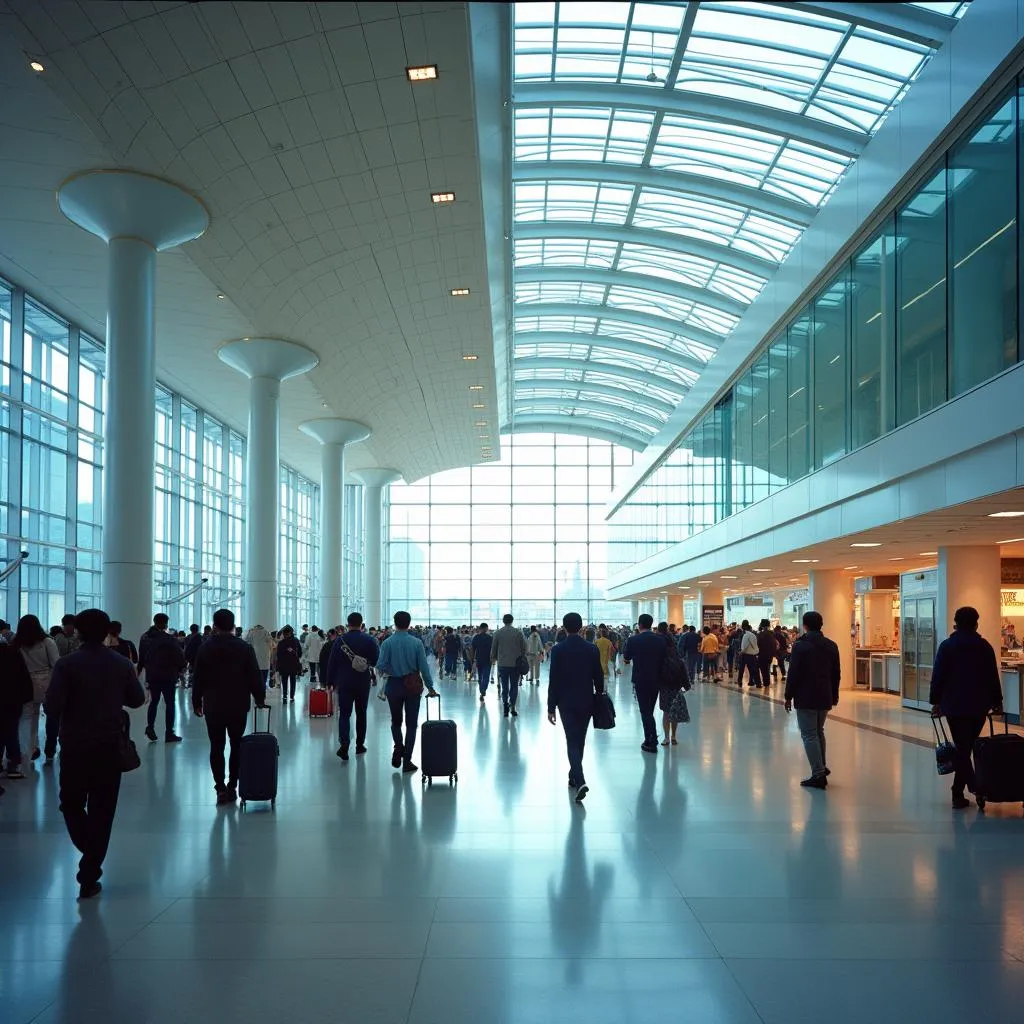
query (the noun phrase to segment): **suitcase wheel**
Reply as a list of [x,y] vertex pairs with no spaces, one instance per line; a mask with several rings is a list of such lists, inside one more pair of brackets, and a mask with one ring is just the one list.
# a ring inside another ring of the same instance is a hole
[[240,803],[241,810],[244,812],[246,808],[246,801],[242,800]]

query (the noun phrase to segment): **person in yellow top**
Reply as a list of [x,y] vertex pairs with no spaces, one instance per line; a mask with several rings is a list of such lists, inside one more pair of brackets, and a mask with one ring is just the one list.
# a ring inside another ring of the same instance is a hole
[[609,667],[614,647],[613,643],[608,636],[606,628],[602,628],[595,643],[599,651],[602,670],[606,680],[609,674]]
[[700,644],[699,651],[702,657],[701,673],[705,679],[714,679],[716,675],[717,660],[720,649],[719,640],[709,627],[705,626],[703,630],[703,636]]

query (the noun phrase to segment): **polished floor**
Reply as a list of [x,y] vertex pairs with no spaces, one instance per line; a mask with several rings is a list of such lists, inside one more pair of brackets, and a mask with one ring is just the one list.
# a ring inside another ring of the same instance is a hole
[[639,724],[624,675],[616,684],[619,728],[589,737],[586,768],[592,792],[581,809],[569,801],[561,731],[544,720],[545,687],[526,689],[518,719],[505,720],[493,695],[481,707],[474,688],[446,682],[444,712],[459,723],[460,769],[457,790],[391,772],[385,705],[371,699],[370,753],[345,765],[334,755],[336,720],[307,720],[302,699],[273,713],[281,745],[281,787],[276,807],[215,808],[203,722],[179,718],[184,744],[145,744],[139,712],[133,715],[144,766],[125,780],[101,897],[79,906],[75,900],[76,859],[59,818],[54,769],[34,768],[0,799],[0,1024],[251,1022],[394,1024],[685,1021],[697,1024],[1024,1021],[1024,822],[1020,805],[951,813],[947,783],[935,776],[933,752],[918,741],[922,720],[868,699],[849,700],[841,710],[851,722],[883,711],[891,736],[843,722],[828,727],[832,784],[826,793],[799,788],[805,765],[795,721],[777,704],[708,684],[691,694],[692,724],[680,728],[680,744],[651,757],[639,752]]

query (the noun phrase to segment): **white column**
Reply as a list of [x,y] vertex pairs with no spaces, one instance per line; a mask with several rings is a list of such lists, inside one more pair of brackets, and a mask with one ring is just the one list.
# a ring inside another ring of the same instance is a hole
[[773,609],[773,614],[781,624],[783,620],[784,604],[786,599],[790,591],[782,590],[784,591],[775,591],[772,593]]
[[382,588],[382,509],[384,488],[401,479],[401,474],[391,469],[364,469],[352,474],[363,484],[364,514],[364,616],[368,625],[383,626],[387,611]]
[[953,617],[957,607],[968,606],[974,607],[980,615],[978,630],[998,651],[1000,644],[1001,610],[1001,559],[999,546],[993,545],[974,545],[961,547],[940,547],[938,555],[936,625],[937,643],[946,638],[953,629]]
[[854,668],[854,646],[853,641],[854,613],[852,578],[841,570],[812,570],[809,574],[809,609],[821,613],[823,620],[823,633],[839,646],[842,682],[841,689],[853,689],[855,681]]
[[680,593],[679,595],[669,595],[667,606],[667,621],[679,627],[683,625],[684,618],[683,611],[683,598]]
[[300,425],[301,431],[321,441],[320,530],[320,603],[318,616],[321,628],[326,629],[339,625],[343,622],[342,593],[343,543],[344,533],[344,454],[346,445],[365,440],[372,432],[365,425],[349,420],[331,418],[308,421]]
[[309,371],[320,361],[315,353],[301,345],[277,339],[253,338],[229,342],[217,350],[221,361],[250,377],[250,401],[246,453],[246,555],[243,609],[243,627],[248,628],[258,624],[270,630],[278,626],[278,556],[280,509],[279,494],[280,455],[279,448],[279,395],[282,381]]
[[709,587],[702,587],[698,592],[698,616],[695,624],[699,632],[702,628],[704,623],[704,607],[708,605],[719,605],[723,606],[723,618],[724,616],[724,596],[721,588]]
[[639,601],[630,601],[630,607],[631,625],[636,625],[641,610]]
[[87,171],[67,181],[58,192],[58,206],[70,220],[108,242],[108,276],[106,358],[106,413],[104,421],[102,568],[102,601],[105,610],[124,624],[124,636],[136,640],[151,623],[153,596],[155,448],[155,285],[156,253],[194,239],[204,232],[210,220],[201,202],[177,186],[161,179],[119,170]]

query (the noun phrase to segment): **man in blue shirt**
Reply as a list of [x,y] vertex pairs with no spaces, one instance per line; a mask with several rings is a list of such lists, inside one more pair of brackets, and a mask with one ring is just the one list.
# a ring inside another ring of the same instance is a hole
[[648,614],[641,614],[638,620],[638,632],[628,639],[623,650],[624,664],[632,664],[632,681],[642,720],[645,738],[641,748],[644,752],[658,754],[658,730],[654,716],[654,709],[659,695],[661,670],[667,647],[665,638],[659,634],[652,632],[653,618]]
[[[423,683],[427,685],[429,696],[437,696],[425,651],[419,639],[409,633],[411,617],[405,610],[394,614],[395,631],[381,646],[377,668],[379,673],[388,677],[385,690],[392,716],[392,734],[395,744],[391,763],[393,768],[402,768],[403,773],[410,774],[419,769],[410,759],[415,746]],[[418,673],[422,681],[418,686],[412,685],[413,680],[406,679]],[[403,714],[405,723],[405,736],[402,730]]]
[[[339,706],[339,747],[336,753],[343,761],[348,761],[351,732],[351,715],[354,706],[356,714],[356,755],[366,753],[367,710],[371,683],[371,669],[378,664],[380,652],[377,642],[363,631],[363,618],[359,612],[352,612],[347,619],[348,631],[333,641],[327,669],[327,685],[335,690]],[[359,657],[365,660],[367,666],[358,671],[354,663]]]
[[480,703],[484,702],[491,675],[491,660],[493,641],[493,637],[489,632],[488,623],[481,623],[478,634],[473,638],[472,644],[478,676],[480,696]]

